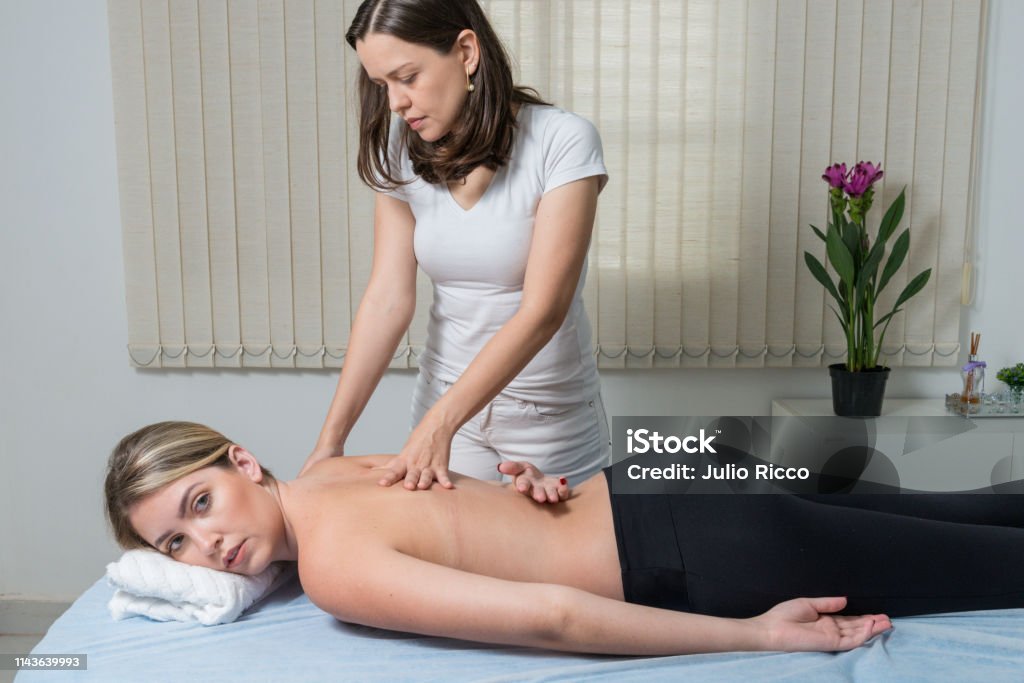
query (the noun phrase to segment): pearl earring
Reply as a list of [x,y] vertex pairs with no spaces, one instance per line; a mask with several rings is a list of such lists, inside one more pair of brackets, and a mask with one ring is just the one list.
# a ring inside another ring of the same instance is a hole
[[470,77],[470,73],[468,70],[466,73],[467,79],[467,83],[466,90],[469,92],[475,92],[475,85],[471,82]]

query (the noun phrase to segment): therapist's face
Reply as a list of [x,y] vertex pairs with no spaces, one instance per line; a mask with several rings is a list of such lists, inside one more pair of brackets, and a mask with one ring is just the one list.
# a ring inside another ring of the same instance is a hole
[[243,448],[233,444],[228,454],[232,464],[230,468],[206,467],[169,484],[135,504],[129,511],[129,521],[137,533],[153,547],[175,559],[189,564],[246,575],[257,575],[273,561],[286,558],[284,520],[279,503],[269,488],[260,484],[264,476],[256,459]]
[[386,89],[390,109],[401,117],[424,141],[433,142],[443,137],[451,130],[463,107],[467,96],[467,73],[475,73],[478,61],[478,46],[475,33],[469,29],[461,33],[449,53],[439,54],[429,47],[407,42],[388,34],[370,33],[356,44],[356,50],[363,67],[370,79],[380,87]]

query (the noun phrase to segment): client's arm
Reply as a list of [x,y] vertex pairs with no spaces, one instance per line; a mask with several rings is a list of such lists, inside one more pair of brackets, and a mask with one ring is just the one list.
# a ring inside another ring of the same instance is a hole
[[303,584],[312,602],[339,619],[376,627],[485,642],[583,652],[631,655],[657,655],[756,650],[794,650],[823,651],[851,649],[892,626],[885,616],[834,617],[819,613],[837,611],[845,605],[845,598],[804,598],[786,602],[753,619],[726,619],[634,605],[561,585],[508,581],[470,573],[419,560],[384,546],[350,547],[340,567],[334,558],[312,559],[303,572]]

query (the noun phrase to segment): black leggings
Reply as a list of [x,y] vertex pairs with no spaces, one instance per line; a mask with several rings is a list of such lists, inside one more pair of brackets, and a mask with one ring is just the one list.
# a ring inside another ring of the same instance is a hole
[[[777,603],[796,597],[847,596],[846,614],[883,613],[894,616],[970,610],[1024,607],[1024,495],[969,494],[817,495],[610,494],[625,597],[629,602],[717,616],[744,617],[762,613]],[[604,469],[611,493],[611,468]]]

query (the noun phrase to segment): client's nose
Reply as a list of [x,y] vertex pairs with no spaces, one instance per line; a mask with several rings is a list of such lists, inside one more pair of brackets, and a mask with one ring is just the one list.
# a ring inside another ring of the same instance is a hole
[[222,535],[209,531],[197,531],[196,537],[197,541],[197,545],[202,552],[208,556],[217,552],[222,543]]

